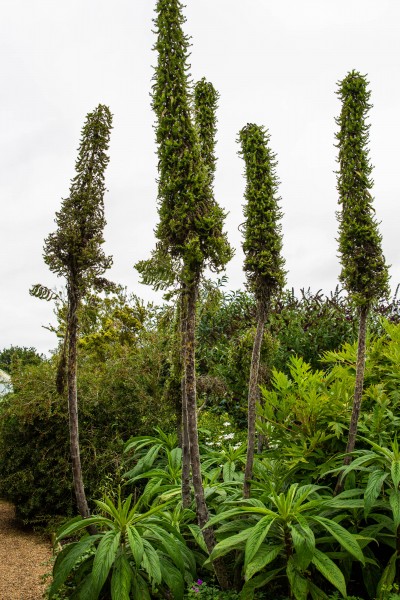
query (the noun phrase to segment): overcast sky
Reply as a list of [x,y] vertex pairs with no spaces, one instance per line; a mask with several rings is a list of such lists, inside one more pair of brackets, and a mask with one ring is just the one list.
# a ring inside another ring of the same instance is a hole
[[[337,83],[352,68],[368,75],[374,108],[370,112],[370,155],[375,183],[373,193],[387,262],[391,264],[392,288],[400,281],[400,210],[398,176],[400,161],[399,75],[400,71],[400,2],[390,0],[187,0],[185,32],[192,37],[191,71],[194,81],[204,76],[220,91],[216,198],[229,214],[225,226],[237,253],[228,268],[229,290],[243,286],[241,237],[237,227],[243,220],[243,162],[238,156],[237,132],[248,122],[263,124],[270,130],[272,150],[277,153],[283,223],[284,247],[289,287],[334,290],[340,269],[337,256],[335,120],[341,109],[336,93]],[[105,248],[115,259],[109,277],[148,301],[156,297],[152,290],[140,284],[133,263],[148,256],[154,245],[153,230],[157,223],[154,121],[149,95],[156,56],[152,49],[155,0],[2,0],[0,30],[1,101],[0,318],[0,349],[10,345],[33,346],[44,353],[56,346],[56,339],[42,326],[54,321],[51,304],[28,296],[30,285],[39,282],[51,287],[63,285],[44,265],[42,251],[44,238],[55,229],[54,217],[62,198],[67,196],[85,115],[101,102],[108,105],[114,115],[107,179]]]

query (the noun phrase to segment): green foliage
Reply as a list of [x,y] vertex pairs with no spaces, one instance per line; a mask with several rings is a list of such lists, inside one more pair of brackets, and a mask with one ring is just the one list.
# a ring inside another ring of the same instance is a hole
[[340,468],[344,476],[352,472],[360,472],[364,494],[364,511],[365,519],[374,522],[364,529],[364,535],[374,538],[381,546],[387,544],[391,550],[391,554],[387,564],[382,570],[381,576],[377,586],[377,600],[383,600],[387,597],[386,592],[395,581],[397,574],[397,562],[399,558],[397,549],[400,542],[400,451],[396,436],[389,448],[381,446],[369,440],[363,439],[372,449],[353,452],[353,459],[349,466]]
[[372,168],[368,155],[369,127],[366,123],[366,117],[370,107],[370,93],[367,88],[368,84],[365,77],[353,70],[339,83],[338,95],[343,104],[340,116],[337,120],[339,131],[336,135],[338,142],[339,153],[338,160],[339,164],[338,181],[339,201],[342,211],[338,213],[339,225],[339,251],[341,256],[342,270],[340,278],[357,306],[369,306],[388,293],[388,271],[381,247],[381,238],[376,220],[373,215],[372,197],[370,191],[373,183],[371,177]]
[[82,132],[78,158],[75,165],[76,175],[71,181],[69,197],[63,200],[60,211],[56,215],[57,231],[49,235],[45,240],[44,255],[45,262],[53,272],[66,278],[70,287],[72,280],[82,296],[89,287],[95,285],[101,289],[106,283],[100,277],[112,264],[111,257],[106,257],[100,246],[104,243],[103,232],[106,222],[104,216],[104,203],[103,199],[106,189],[104,179],[104,173],[109,160],[107,152],[112,124],[112,116],[107,106],[100,104],[95,110],[87,115]]
[[212,186],[216,167],[216,161],[215,152],[217,124],[216,113],[219,95],[211,83],[202,78],[194,87],[194,118],[200,146],[201,156],[207,170],[209,181],[209,185]]
[[279,224],[282,214],[278,206],[277,192],[278,182],[275,172],[276,165],[275,156],[269,148],[269,134],[264,128],[253,124],[248,124],[239,132],[239,140],[241,144],[241,155],[245,161],[247,182],[245,196],[247,203],[244,207],[245,216],[243,249],[245,254],[244,268],[250,288],[254,292],[258,302],[263,304],[268,303],[273,295],[281,291],[285,283],[284,260],[281,255],[282,246],[281,225]]
[[44,356],[38,353],[35,348],[29,347],[11,346],[0,351],[0,369],[10,374],[11,374],[14,368],[27,365],[38,365],[44,360]]
[[169,285],[177,278],[189,284],[207,265],[216,270],[222,269],[231,257],[232,251],[222,230],[224,213],[214,200],[212,189],[212,173],[214,168],[213,149],[214,145],[216,93],[205,81],[199,82],[196,109],[196,128],[192,112],[188,67],[187,63],[189,42],[182,28],[184,21],[180,0],[158,0],[155,23],[157,38],[155,49],[159,55],[154,77],[153,94],[153,108],[157,118],[156,133],[159,160],[158,165],[159,176],[158,180],[159,222],[155,231],[158,241],[152,260],[139,262],[136,266],[144,281],[153,285]]
[[[356,560],[364,563],[363,553],[354,535],[350,533],[335,519],[325,516],[327,509],[336,512],[344,509],[347,504],[347,492],[333,499],[319,495],[320,486],[292,484],[287,491],[279,494],[273,491],[259,500],[237,501],[236,507],[223,509],[214,517],[210,519],[209,524],[224,523],[215,533],[220,539],[210,556],[210,560],[223,556],[233,550],[239,550],[242,556],[245,584],[241,593],[241,598],[249,600],[254,597],[254,591],[277,578],[286,577],[292,596],[298,600],[306,600],[310,593],[313,598],[327,598],[326,593],[317,585],[321,576],[346,596],[346,586],[344,577],[338,566],[330,557],[326,547],[327,541],[336,544]],[[233,535],[229,523],[231,518],[236,518],[237,533]]]
[[327,456],[342,449],[341,439],[348,420],[348,411],[354,385],[354,375],[344,370],[326,372],[313,370],[300,358],[292,357],[289,362],[289,376],[274,369],[270,389],[262,388],[263,401],[259,411],[260,420],[259,427],[266,439],[272,451],[276,449],[277,457],[283,453],[287,460],[290,468],[298,466],[317,476],[316,466],[325,462]]
[[[174,414],[174,408],[162,403],[165,360],[163,353],[164,338],[157,314],[150,309],[145,313],[144,326],[130,330],[128,338],[122,342],[118,326],[112,339],[102,336],[97,349],[90,343],[85,344],[85,340],[92,340],[95,333],[94,322],[99,322],[102,332],[102,323],[114,320],[115,303],[105,300],[99,311],[100,317],[90,320],[90,328],[85,317],[79,360],[80,439],[83,471],[88,497],[99,497],[120,481],[122,457],[124,444],[133,434],[143,435],[157,424],[168,427]],[[58,356],[48,361],[42,361],[39,365],[21,366],[13,371],[14,393],[0,404],[0,495],[16,503],[18,517],[31,522],[44,522],[56,515],[71,515],[74,504],[71,484],[68,442],[67,398],[56,393],[55,378]]]
[[128,600],[132,597],[150,599],[151,593],[159,589],[170,590],[176,600],[183,600],[185,579],[194,577],[195,569],[195,562],[191,553],[184,543],[182,536],[163,517],[164,504],[143,512],[141,498],[133,505],[131,495],[124,501],[118,500],[117,506],[107,497],[102,501],[96,501],[97,507],[102,512],[87,519],[78,518],[68,522],[58,532],[57,541],[74,536],[89,525],[95,525],[101,532],[96,535],[85,535],[78,541],[67,544],[58,555],[53,570],[53,580],[49,593],[50,600],[65,582],[73,586],[74,594],[87,600],[97,600],[107,590],[108,596],[115,600]]

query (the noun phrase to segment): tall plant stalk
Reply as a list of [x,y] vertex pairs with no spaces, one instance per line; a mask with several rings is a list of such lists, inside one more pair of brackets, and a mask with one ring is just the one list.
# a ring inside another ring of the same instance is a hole
[[[339,154],[338,158],[339,168],[337,175],[340,209],[338,213],[339,229],[339,249],[342,267],[340,279],[358,309],[359,319],[359,327],[356,374],[352,411],[346,450],[345,464],[349,464],[351,460],[350,454],[355,448],[358,421],[361,407],[365,365],[367,320],[371,306],[388,293],[388,271],[382,251],[381,244],[382,240],[374,214],[373,201],[370,191],[373,185],[371,177],[372,167],[368,157],[369,126],[366,122],[367,114],[371,107],[367,79],[353,69],[339,84],[338,95],[343,104],[340,116],[336,121],[339,127],[336,137],[338,141]],[[343,490],[344,481],[340,476],[334,492],[338,493]]]
[[[76,174],[71,183],[69,198],[63,199],[60,211],[56,215],[57,230],[46,238],[44,249],[44,259],[50,270],[66,279],[67,289],[67,376],[70,448],[74,488],[78,510],[83,519],[90,515],[84,487],[80,457],[77,378],[77,348],[79,321],[79,309],[83,298],[94,287],[98,290],[105,289],[111,284],[101,276],[112,265],[112,258],[105,255],[101,247],[104,241],[103,232],[106,222],[104,216],[104,200],[105,188],[104,175],[109,159],[107,154],[112,124],[112,116],[108,108],[100,104],[94,111],[88,114],[83,128],[77,161],[75,166]],[[36,285],[31,290],[32,295],[49,300],[56,296],[44,286]],[[63,377],[58,373],[58,381],[62,381]]]
[[247,183],[245,192],[246,204],[244,210],[245,215],[243,248],[245,256],[244,268],[246,273],[248,287],[255,294],[257,309],[257,327],[253,347],[249,381],[248,402],[248,426],[247,449],[243,493],[245,498],[250,498],[250,481],[252,477],[256,438],[256,408],[259,397],[259,365],[265,325],[271,299],[281,291],[285,283],[284,260],[281,255],[282,245],[281,226],[279,222],[282,215],[278,205],[277,191],[278,181],[275,172],[276,163],[275,156],[269,148],[269,134],[263,127],[253,124],[248,124],[239,133],[241,148],[240,153],[245,162],[245,171]]
[[[182,3],[178,0],[158,0],[155,20],[157,39],[155,46],[158,56],[153,88],[153,108],[157,117],[156,138],[158,149],[158,174],[159,222],[156,228],[157,245],[150,260],[140,262],[135,266],[141,274],[143,282],[166,288],[177,284],[187,309],[183,318],[182,343],[182,355],[184,359],[183,406],[183,429],[187,428],[193,484],[198,522],[202,526],[208,520],[200,469],[197,424],[195,354],[196,303],[201,275],[207,266],[217,271],[223,268],[232,255],[232,251],[222,230],[224,213],[214,200],[210,167],[204,150],[211,148],[207,141],[215,133],[205,129],[204,123],[210,123],[209,114],[204,114],[205,106],[211,113],[211,122],[215,123],[214,107],[207,104],[196,105],[194,118],[187,62],[189,43],[181,27],[185,21],[182,12]],[[217,561],[214,566],[219,581],[223,587],[228,584],[223,567]],[[209,550],[214,542],[205,529],[204,537]],[[185,416],[185,397],[187,412]]]

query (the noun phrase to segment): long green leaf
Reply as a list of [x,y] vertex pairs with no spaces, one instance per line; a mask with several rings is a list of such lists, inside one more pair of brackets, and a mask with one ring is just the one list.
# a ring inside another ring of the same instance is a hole
[[155,583],[160,584],[162,579],[161,572],[159,556],[151,544],[145,539],[143,541],[144,548],[144,552],[142,560],[142,566],[149,576],[151,580]]
[[97,549],[93,565],[93,571],[92,569],[95,591],[100,592],[107,578],[116,556],[119,546],[121,534],[119,531],[110,531],[103,536]]
[[331,520],[324,517],[314,515],[309,517],[321,525],[339,542],[341,546],[347,550],[352,556],[364,564],[364,556],[354,536],[343,527],[334,521]]
[[313,557],[312,562],[314,565],[323,576],[338,589],[342,596],[346,597],[346,585],[344,577],[342,572],[332,560],[325,554],[316,548],[315,548]]
[[78,542],[70,544],[63,549],[57,557],[53,570],[53,581],[49,593],[49,598],[51,598],[64,582],[75,565],[81,557],[94,543],[100,536],[96,535],[94,536],[89,536],[84,538]]
[[396,489],[397,490],[392,490],[389,497],[389,501],[392,511],[394,523],[394,527],[397,531],[397,529],[400,524],[400,491]]
[[133,575],[132,581],[133,599],[144,600],[151,600],[151,598],[148,587],[147,583],[143,577],[138,572],[134,572]]
[[208,554],[208,550],[206,545],[204,539],[201,529],[198,525],[194,524],[189,524],[188,527],[192,534],[196,542],[205,553]]
[[143,558],[144,548],[142,538],[134,526],[127,527],[128,542],[137,568],[139,569]]
[[252,526],[250,534],[248,537],[245,548],[245,555],[244,568],[246,569],[247,565],[251,562],[268,533],[270,528],[274,521],[276,517],[272,519],[270,515],[263,517],[253,528]]
[[391,467],[391,474],[393,482],[395,488],[398,489],[400,481],[400,460],[396,460],[392,462]]
[[173,536],[169,533],[165,531],[160,527],[156,525],[151,525],[150,531],[157,537],[160,542],[162,548],[167,555],[169,555],[176,567],[184,574],[185,569],[183,559],[180,550],[176,541]]
[[133,572],[125,554],[120,554],[115,561],[111,582],[111,594],[112,600],[130,600],[130,594]]
[[251,529],[247,529],[239,533],[219,542],[214,548],[209,558],[211,561],[217,558],[226,554],[234,549],[238,549],[244,546],[251,532]]
[[265,545],[260,547],[256,555],[252,561],[247,565],[245,572],[245,579],[246,581],[250,579],[269,564],[281,553],[284,548],[284,544],[278,544],[274,545]]
[[393,584],[396,574],[396,570],[397,550],[391,557],[386,567],[378,584],[377,589],[377,600],[382,600],[386,596],[385,591]]
[[380,493],[383,483],[388,476],[388,474],[379,469],[373,470],[369,476],[364,496],[364,511],[365,517],[367,517]]
[[302,524],[299,529],[294,523],[289,525],[294,548],[295,549],[297,562],[302,571],[306,569],[311,561],[315,547],[315,538],[311,529],[306,522],[304,523],[305,519],[302,519],[304,526]]
[[183,600],[184,594],[184,578],[180,572],[169,560],[164,557],[160,557],[160,564],[163,583],[164,581],[170,590],[171,590],[174,600]]
[[92,525],[107,526],[113,528],[114,524],[111,520],[100,516],[94,516],[84,519],[74,520],[68,523],[61,529],[59,531],[57,538],[58,541],[65,538],[65,537],[69,537],[86,528]]
[[296,562],[293,557],[290,557],[288,561],[286,571],[292,593],[296,600],[307,600],[308,592],[308,581],[303,575],[301,571],[297,566]]
[[241,515],[243,515],[245,510],[247,510],[247,508],[241,507],[238,508],[230,509],[231,510],[224,511],[216,515],[209,519],[210,520],[206,523],[205,528],[207,528],[211,527],[216,524],[228,519],[234,516]]

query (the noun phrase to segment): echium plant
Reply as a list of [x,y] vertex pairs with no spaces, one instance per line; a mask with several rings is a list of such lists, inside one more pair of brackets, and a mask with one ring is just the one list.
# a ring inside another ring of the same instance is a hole
[[241,144],[241,155],[245,162],[245,170],[247,182],[245,196],[247,203],[244,207],[245,222],[243,248],[245,256],[244,268],[249,288],[255,295],[257,307],[257,329],[254,341],[250,373],[248,397],[248,436],[247,457],[245,470],[244,497],[248,498],[250,494],[250,481],[252,477],[255,443],[256,404],[259,397],[259,385],[258,378],[260,357],[265,325],[271,300],[282,290],[285,282],[284,260],[281,255],[282,247],[282,240],[280,220],[282,215],[278,205],[278,180],[275,172],[276,164],[275,156],[269,148],[269,135],[264,127],[249,123],[239,132],[239,140]]
[[[224,212],[217,204],[213,195],[209,153],[205,153],[205,147],[212,152],[215,129],[215,116],[197,116],[194,124],[188,61],[189,41],[182,28],[185,21],[180,0],[158,0],[155,23],[157,39],[155,46],[158,56],[153,88],[153,108],[156,115],[156,139],[158,151],[158,202],[159,222],[155,230],[157,244],[150,260],[139,262],[136,266],[142,277],[143,282],[159,287],[167,288],[175,284],[179,286],[180,298],[183,377],[182,392],[182,406],[184,438],[186,429],[199,526],[203,527],[208,519],[208,515],[201,478],[197,423],[195,360],[195,337],[196,303],[200,279],[203,271],[207,267],[217,271],[223,268],[231,257],[232,251],[223,230]],[[210,552],[215,544],[212,530],[208,528],[204,532],[205,540]],[[200,103],[197,110],[203,114],[204,106]],[[220,583],[224,578],[219,574]]]
[[[89,511],[82,478],[79,441],[77,382],[77,340],[79,323],[78,316],[82,300],[94,286],[98,291],[110,285],[102,276],[112,263],[111,257],[106,256],[101,246],[104,242],[103,231],[106,223],[104,215],[105,171],[109,161],[107,153],[112,125],[112,116],[107,106],[99,104],[95,110],[88,114],[82,132],[78,156],[75,166],[76,174],[71,182],[69,196],[62,201],[61,208],[56,214],[57,230],[46,238],[44,249],[44,259],[51,271],[65,278],[67,289],[67,327],[65,348],[67,352],[67,375],[70,445],[74,486],[78,510],[82,517],[89,517]],[[48,300],[57,299],[57,295],[44,286],[36,284],[29,293],[33,295]]]
[[[358,309],[359,317],[359,325],[358,348],[354,397],[347,447],[348,454],[354,450],[362,397],[365,361],[367,319],[370,308],[382,297],[388,294],[388,269],[382,251],[381,244],[382,240],[374,214],[373,201],[370,191],[373,185],[371,177],[372,167],[368,157],[369,126],[366,122],[367,114],[371,106],[367,79],[359,73],[353,70],[339,84],[338,95],[342,103],[342,110],[337,122],[339,129],[337,136],[339,152],[339,169],[337,176],[340,209],[338,213],[339,229],[339,249],[342,267],[340,279]],[[350,460],[349,455],[345,460],[348,465]]]

